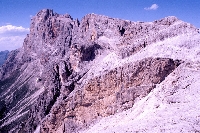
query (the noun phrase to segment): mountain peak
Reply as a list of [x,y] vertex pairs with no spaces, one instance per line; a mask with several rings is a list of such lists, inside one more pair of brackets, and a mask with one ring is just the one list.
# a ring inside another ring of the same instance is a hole
[[[130,116],[141,118],[149,113],[148,110],[143,110],[146,106],[157,111],[162,111],[164,106],[166,114],[170,114],[168,108],[174,107],[175,112],[181,112],[175,105],[187,104],[188,100],[195,106],[194,97],[191,93],[190,100],[185,95],[189,94],[184,92],[183,96],[187,98],[183,103],[176,95],[177,91],[182,92],[192,88],[190,83],[198,83],[192,87],[198,89],[199,84],[198,78],[195,82],[195,74],[199,74],[199,68],[200,36],[196,28],[185,22],[184,22],[173,16],[168,17],[152,22],[133,22],[105,16],[92,13],[85,15],[81,21],[75,20],[68,14],[62,15],[55,13],[50,9],[43,9],[33,17],[31,22],[30,33],[24,40],[23,47],[10,53],[5,64],[0,69],[0,127],[2,131],[9,132],[32,132],[36,131],[44,133],[47,132],[66,132],[64,133],[78,132],[82,129],[87,128],[93,123],[108,116],[114,116],[129,109],[137,112]],[[165,114],[164,117],[159,117],[162,112],[155,114],[153,110],[151,113],[157,116],[149,118],[146,124],[154,122],[154,118],[159,118],[156,124],[161,123],[164,125],[160,131],[164,128],[173,127],[170,119]],[[138,131],[145,131],[147,126],[142,125]],[[183,120],[189,115],[183,115],[179,118]],[[149,131],[156,127],[161,128],[153,124]],[[132,131],[137,132],[136,129],[130,126]],[[194,118],[197,118],[200,114],[194,114]],[[137,126],[137,119],[133,118],[134,122]],[[148,96],[154,96],[148,101]],[[144,101],[137,106],[138,101]],[[186,75],[179,75],[181,71]],[[199,112],[200,107],[194,111]],[[159,96],[160,100],[154,100]],[[146,100],[148,104],[142,103]],[[170,123],[163,123],[164,120]],[[190,122],[186,127],[190,127]],[[197,63],[195,66],[192,62]],[[170,99],[162,99],[167,97]],[[186,77],[183,80],[182,76]],[[107,129],[106,126],[103,130]],[[192,93],[193,91],[187,91]]]
[[52,9],[43,9],[39,11],[36,16],[38,17],[45,18],[45,17],[54,16],[54,13]]

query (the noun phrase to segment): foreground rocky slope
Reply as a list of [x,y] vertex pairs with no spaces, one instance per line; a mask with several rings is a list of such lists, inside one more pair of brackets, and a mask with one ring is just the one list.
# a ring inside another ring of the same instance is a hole
[[[149,106],[145,106],[150,100],[143,102],[147,97],[157,97],[162,91],[154,96],[154,92],[158,91],[160,86],[167,84],[171,74],[178,75],[176,71],[185,69],[184,65],[193,61],[193,64],[198,64],[200,38],[198,29],[189,24],[177,19],[176,17],[167,17],[163,19],[152,22],[134,22],[111,18],[104,16],[93,14],[86,15],[81,21],[75,20],[68,14],[62,15],[55,13],[51,10],[46,9],[40,11],[36,16],[32,18],[30,29],[30,34],[26,37],[22,48],[11,52],[5,64],[0,69],[0,81],[1,117],[0,126],[2,132],[84,132],[96,131],[101,132],[106,128],[100,128],[99,124],[104,123],[104,117],[114,115],[109,119],[112,123],[116,115],[120,119],[127,119],[122,115],[127,109],[130,115],[133,114],[133,123],[129,122],[127,126],[137,122],[137,116],[133,112],[139,110],[145,112]],[[106,132],[114,131],[118,132],[119,127],[117,123],[114,127],[111,125]],[[102,119],[96,126],[90,126]],[[137,130],[143,132],[143,126]],[[165,89],[170,91],[170,85]],[[138,107],[139,103],[143,108]]]
[[200,115],[199,111],[200,107],[198,103],[200,101],[199,96],[200,91],[199,86],[199,82],[198,80],[200,77],[199,73],[200,69],[200,64],[192,62],[190,63],[182,64],[161,83],[162,84],[157,85],[155,89],[147,96],[141,100],[134,104],[132,108],[128,110],[106,118],[102,119],[95,124],[91,125],[87,130],[81,132],[88,133],[100,133],[102,132],[107,133],[114,132],[118,133],[123,132],[139,132],[143,133],[148,132],[148,133],[163,132],[171,133],[172,132],[188,132],[195,133],[200,131],[200,127],[199,123],[200,119]]

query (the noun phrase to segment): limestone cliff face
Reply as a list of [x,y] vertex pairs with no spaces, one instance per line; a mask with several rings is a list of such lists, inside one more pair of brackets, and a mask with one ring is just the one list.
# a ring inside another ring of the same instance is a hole
[[[135,101],[147,95],[154,87],[165,79],[182,61],[165,58],[149,58],[137,61],[130,61],[126,63],[121,63],[121,60],[125,59],[156,42],[189,33],[198,34],[198,29],[189,24],[177,19],[176,17],[169,17],[152,22],[134,22],[111,18],[104,16],[93,14],[86,15],[81,21],[73,19],[69,14],[61,15],[53,12],[51,9],[42,10],[32,18],[30,28],[30,33],[24,40],[23,47],[10,53],[6,62],[0,69],[0,84],[1,120],[0,122],[2,131],[17,132],[32,132],[36,131],[47,132],[78,132],[79,129],[85,128],[97,120],[102,118],[128,109],[132,107]],[[97,66],[97,62],[105,62],[112,52],[118,59],[120,66],[105,67]]]
[[65,99],[61,102],[56,104],[52,109],[52,113],[43,121],[41,129],[42,132],[60,132],[61,128],[63,132],[70,132],[74,131],[77,132],[81,128],[87,127],[90,123],[102,117],[108,116],[128,109],[132,107],[136,99],[139,99],[145,96],[159,83],[163,81],[165,77],[175,69],[180,63],[179,61],[174,61],[170,59],[161,59],[159,58],[155,59],[149,58],[138,62],[130,63],[123,66],[110,71],[100,76],[91,78],[86,84],[79,83],[75,85],[75,90]]

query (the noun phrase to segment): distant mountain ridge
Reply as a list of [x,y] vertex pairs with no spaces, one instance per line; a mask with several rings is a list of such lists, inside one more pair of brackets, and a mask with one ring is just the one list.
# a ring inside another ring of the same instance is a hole
[[0,51],[0,66],[3,65],[3,64],[7,58],[9,51],[7,50],[3,51]]
[[[199,77],[200,65],[200,35],[197,28],[190,24],[182,21],[173,16],[166,17],[162,19],[151,22],[135,22],[94,14],[88,14],[83,17],[81,21],[74,19],[68,14],[61,15],[56,13],[49,9],[45,9],[40,11],[31,19],[30,32],[24,40],[22,48],[10,52],[6,62],[0,69],[0,130],[3,132],[26,132],[45,133],[50,132],[54,133],[91,132],[164,132],[170,132],[174,130],[179,133],[184,129],[185,132],[195,131],[198,124],[200,113],[199,114],[200,107],[195,105],[200,101],[196,92],[200,91],[198,87],[198,80],[193,80]],[[186,114],[190,109],[187,104],[194,108],[192,113]],[[181,113],[175,118],[177,112]],[[128,124],[123,126],[123,122]],[[141,125],[136,125],[138,121]],[[178,109],[182,107],[183,111]]]

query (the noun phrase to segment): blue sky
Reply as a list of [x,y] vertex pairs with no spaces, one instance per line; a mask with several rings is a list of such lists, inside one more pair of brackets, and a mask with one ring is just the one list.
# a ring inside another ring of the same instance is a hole
[[52,9],[56,12],[62,14],[68,13],[74,18],[81,19],[85,15],[89,13],[93,13],[105,15],[112,17],[135,21],[152,21],[163,18],[167,16],[175,16],[182,20],[190,23],[199,28],[200,28],[200,0],[0,0],[0,51],[6,49],[10,50],[15,49],[22,46],[24,38],[29,31],[30,17],[35,15],[39,10],[47,8]]

